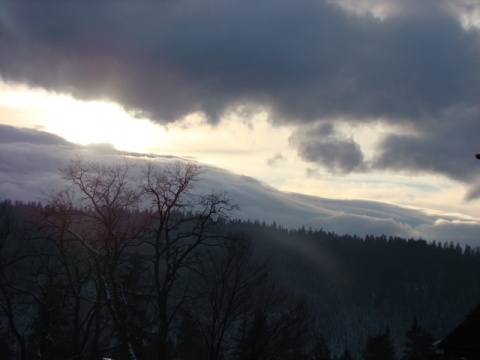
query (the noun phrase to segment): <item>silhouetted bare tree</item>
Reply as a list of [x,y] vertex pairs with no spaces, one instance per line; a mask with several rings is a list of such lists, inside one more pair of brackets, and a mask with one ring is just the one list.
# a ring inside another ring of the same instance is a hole
[[252,257],[252,243],[242,235],[233,235],[222,242],[222,246],[211,250],[206,256],[204,261],[200,263],[198,269],[199,275],[197,285],[200,292],[200,297],[193,309],[198,326],[203,336],[208,360],[222,359],[227,351],[231,350],[232,338],[226,339],[228,335],[233,335],[234,327],[242,317],[252,315],[257,302],[256,295],[268,282],[269,273],[266,263],[256,263]]
[[[20,359],[27,360],[27,348],[25,334],[19,322],[21,318],[20,314],[22,310],[16,303],[15,298],[17,297],[18,291],[13,288],[15,281],[15,264],[25,256],[17,245],[13,243],[18,235],[17,226],[13,212],[13,207],[10,201],[2,201],[0,204],[0,300],[0,309],[7,321],[6,325],[13,335],[19,348]],[[3,351],[7,352],[7,348]]]
[[[88,255],[84,262],[89,262],[93,272],[92,272],[89,285],[78,283],[79,278],[73,279],[73,269],[65,262],[65,269],[72,282],[71,287],[78,297],[82,286],[94,288],[95,298],[90,300],[96,305],[91,311],[96,315],[96,332],[105,326],[100,316],[105,308],[121,344],[112,344],[112,346],[123,345],[131,359],[136,359],[132,338],[130,313],[128,310],[133,300],[129,297],[124,285],[126,275],[122,266],[132,258],[132,252],[126,250],[137,245],[146,231],[148,224],[140,214],[139,209],[142,193],[131,174],[133,165],[127,160],[122,164],[108,165],[87,162],[78,157],[68,166],[60,171],[68,187],[50,195],[48,207],[48,225],[58,230],[63,240],[67,239],[82,246]],[[76,333],[80,325],[76,324]]]
[[190,298],[191,294],[182,290],[178,285],[182,279],[201,259],[202,254],[200,250],[204,246],[216,245],[223,236],[217,225],[228,220],[231,213],[236,207],[224,192],[215,192],[205,195],[193,193],[194,184],[198,181],[202,171],[198,165],[191,163],[184,165],[178,164],[161,168],[156,167],[151,163],[147,163],[141,180],[147,201],[151,204],[150,212],[153,220],[152,233],[152,240],[148,242],[152,249],[153,254],[149,259],[152,267],[158,324],[158,332],[156,340],[158,355],[158,359],[165,359],[168,355],[167,351],[171,326],[180,308]]

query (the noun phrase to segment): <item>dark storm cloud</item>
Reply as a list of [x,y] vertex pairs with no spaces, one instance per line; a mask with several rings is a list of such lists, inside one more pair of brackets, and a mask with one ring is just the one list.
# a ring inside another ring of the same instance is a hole
[[[479,142],[480,126],[480,112],[478,107],[473,109],[458,108],[432,119],[425,120],[422,128],[418,128],[418,134],[400,135],[392,134],[386,137],[379,146],[377,157],[373,166],[378,169],[401,170],[417,173],[437,173],[442,174],[454,180],[466,182],[480,181],[480,162],[474,158],[474,154],[480,151]],[[477,197],[472,192],[472,196],[467,195],[467,199]]]
[[359,117],[383,115],[401,117],[430,112],[461,101],[467,102],[477,99],[478,81],[472,74],[478,74],[478,35],[473,32],[468,33],[449,15],[436,12],[432,16],[402,17],[382,22],[370,17],[357,17],[322,1],[279,2],[237,1],[221,4],[206,0],[198,2],[114,1],[51,2],[39,4],[32,2],[8,2],[2,7],[0,72],[7,79],[22,80],[85,98],[108,97],[132,109],[149,113],[159,121],[171,120],[194,111],[203,111],[214,121],[230,106],[248,102],[267,104],[284,120],[311,120],[323,116],[342,113]]
[[[225,112],[239,105],[266,106],[273,122],[300,124],[343,118],[351,122],[381,121],[408,126],[417,136],[388,136],[377,150],[375,168],[439,172],[452,178],[467,181],[473,178],[473,170],[455,160],[465,152],[474,153],[477,142],[471,134],[480,134],[480,61],[480,33],[477,29],[465,30],[445,5],[448,1],[428,0],[420,2],[406,2],[405,9],[383,20],[345,11],[333,1],[266,1],[232,1],[219,3],[214,1],[89,1],[66,1],[36,2],[5,1],[0,6],[0,75],[7,80],[24,82],[87,99],[107,98],[118,102],[139,116],[147,115],[160,122],[168,122],[193,112],[203,112],[211,122],[217,122]],[[366,171],[361,149],[354,139],[331,136],[324,138],[299,130],[293,137],[300,156],[338,172]],[[436,155],[442,148],[446,161],[442,163]],[[474,109],[466,116],[458,109]],[[400,154],[405,154],[405,159],[395,159]]]
[[[289,142],[296,147],[300,156],[305,160],[338,173],[361,172],[384,170],[407,173],[415,175],[436,174],[441,174],[453,180],[469,184],[471,188],[467,191],[465,198],[469,200],[480,198],[480,163],[473,154],[480,153],[479,140],[479,127],[480,113],[477,108],[469,109],[458,108],[434,118],[425,119],[415,128],[415,132],[411,132],[404,134],[388,134],[377,145],[372,159],[365,158],[359,145],[351,138],[346,138],[334,130],[332,123],[322,123],[318,125],[299,128],[293,133]],[[306,170],[313,176],[317,176],[318,169]]]
[[298,149],[298,155],[307,161],[321,164],[332,172],[339,173],[348,173],[361,170],[364,166],[364,157],[359,145],[353,139],[343,137],[337,133],[331,123],[324,123],[317,126],[298,129],[294,132],[290,138],[290,143]]

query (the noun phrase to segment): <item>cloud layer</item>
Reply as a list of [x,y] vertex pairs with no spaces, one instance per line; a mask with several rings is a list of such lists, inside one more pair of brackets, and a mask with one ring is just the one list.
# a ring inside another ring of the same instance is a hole
[[[374,201],[338,200],[281,192],[250,177],[233,174],[222,169],[205,166],[206,171],[197,185],[198,192],[208,193],[214,190],[225,190],[233,200],[239,204],[240,210],[233,215],[237,218],[272,222],[291,228],[305,227],[320,228],[342,234],[401,236],[407,238],[421,238],[443,242],[450,241],[479,246],[478,235],[480,231],[480,222],[469,219],[450,215],[429,215],[424,212]],[[0,136],[0,198],[27,201],[38,201],[51,191],[63,187],[59,169],[65,167],[78,153],[87,159],[104,163],[120,162],[126,156],[136,163],[139,172],[145,159],[151,160],[161,166],[170,161],[185,161],[178,158],[121,152],[105,145],[79,147],[53,135],[35,130],[18,129],[10,126],[0,125],[0,133],[8,136]]]
[[[272,123],[298,126],[290,141],[302,159],[337,173],[386,170],[443,174],[452,179],[473,184],[480,174],[472,158],[479,151],[478,138],[480,131],[480,30],[476,27],[465,27],[466,13],[475,14],[479,6],[465,0],[390,1],[384,0],[292,1],[232,1],[221,3],[214,1],[88,1],[78,2],[51,1],[46,3],[7,1],[0,4],[0,74],[4,80],[22,82],[86,99],[108,99],[118,102],[136,114],[164,123],[172,122],[192,113],[201,112],[211,123],[218,123],[227,113],[240,107],[268,110]],[[338,124],[349,125],[379,123],[402,130],[402,133],[387,133],[376,146],[373,156],[368,159],[355,137],[343,135],[338,129]],[[475,198],[479,193],[471,190],[470,195]]]

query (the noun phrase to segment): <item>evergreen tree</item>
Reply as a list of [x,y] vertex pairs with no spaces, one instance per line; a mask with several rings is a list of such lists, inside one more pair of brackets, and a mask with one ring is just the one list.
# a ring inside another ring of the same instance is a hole
[[[199,360],[205,358],[206,354],[204,347],[202,346],[202,342],[201,335],[196,323],[191,314],[187,309],[182,314],[183,317],[180,323],[177,342],[176,347],[176,352],[179,359],[186,360]],[[205,356],[201,355],[205,354]]]
[[346,346],[343,352],[338,359],[339,360],[353,360],[353,358],[350,353],[349,349]]
[[395,360],[395,353],[392,341],[390,335],[390,331],[388,327],[384,333],[373,336],[369,336],[364,350],[363,351],[363,360]]
[[267,358],[269,353],[269,339],[271,336],[270,331],[265,313],[259,310],[258,309],[250,323],[245,318],[240,327],[240,336],[237,340],[237,344],[234,353],[234,359],[238,360],[257,359]]
[[313,350],[313,360],[331,360],[331,353],[327,343],[323,335],[319,334],[321,335],[318,335],[315,342],[315,346]]
[[433,335],[417,324],[419,323],[415,317],[412,324],[405,334],[406,339],[403,360],[423,360],[428,359],[430,348],[434,340]]

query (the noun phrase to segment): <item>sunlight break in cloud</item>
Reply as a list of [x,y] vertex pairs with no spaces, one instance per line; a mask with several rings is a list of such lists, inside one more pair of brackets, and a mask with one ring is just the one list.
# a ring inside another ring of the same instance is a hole
[[99,101],[85,101],[77,100],[67,95],[53,93],[40,89],[31,89],[22,85],[9,84],[0,81],[0,110],[2,114],[2,123],[18,126],[38,129],[56,134],[72,142],[83,145],[99,143],[108,143],[120,150],[139,152],[148,152],[149,148],[163,141],[165,132],[160,127],[144,119],[135,119],[118,105],[111,102]]
[[[110,144],[119,150],[143,153],[173,154],[194,159],[203,163],[221,167],[236,172],[258,177],[274,185],[280,185],[286,176],[276,175],[264,167],[270,158],[280,151],[286,154],[291,153],[290,158],[295,160],[295,155],[288,145],[288,138],[292,127],[274,127],[270,124],[266,113],[259,110],[245,118],[242,109],[232,110],[222,122],[216,125],[209,124],[200,114],[193,114],[171,124],[163,126],[145,119],[135,118],[117,104],[103,101],[81,101],[64,94],[57,94],[37,88],[30,88],[23,85],[0,82],[0,123],[50,132],[62,137],[71,142],[82,145],[99,144]],[[275,165],[277,169],[302,174],[301,169],[292,162],[278,161]]]

